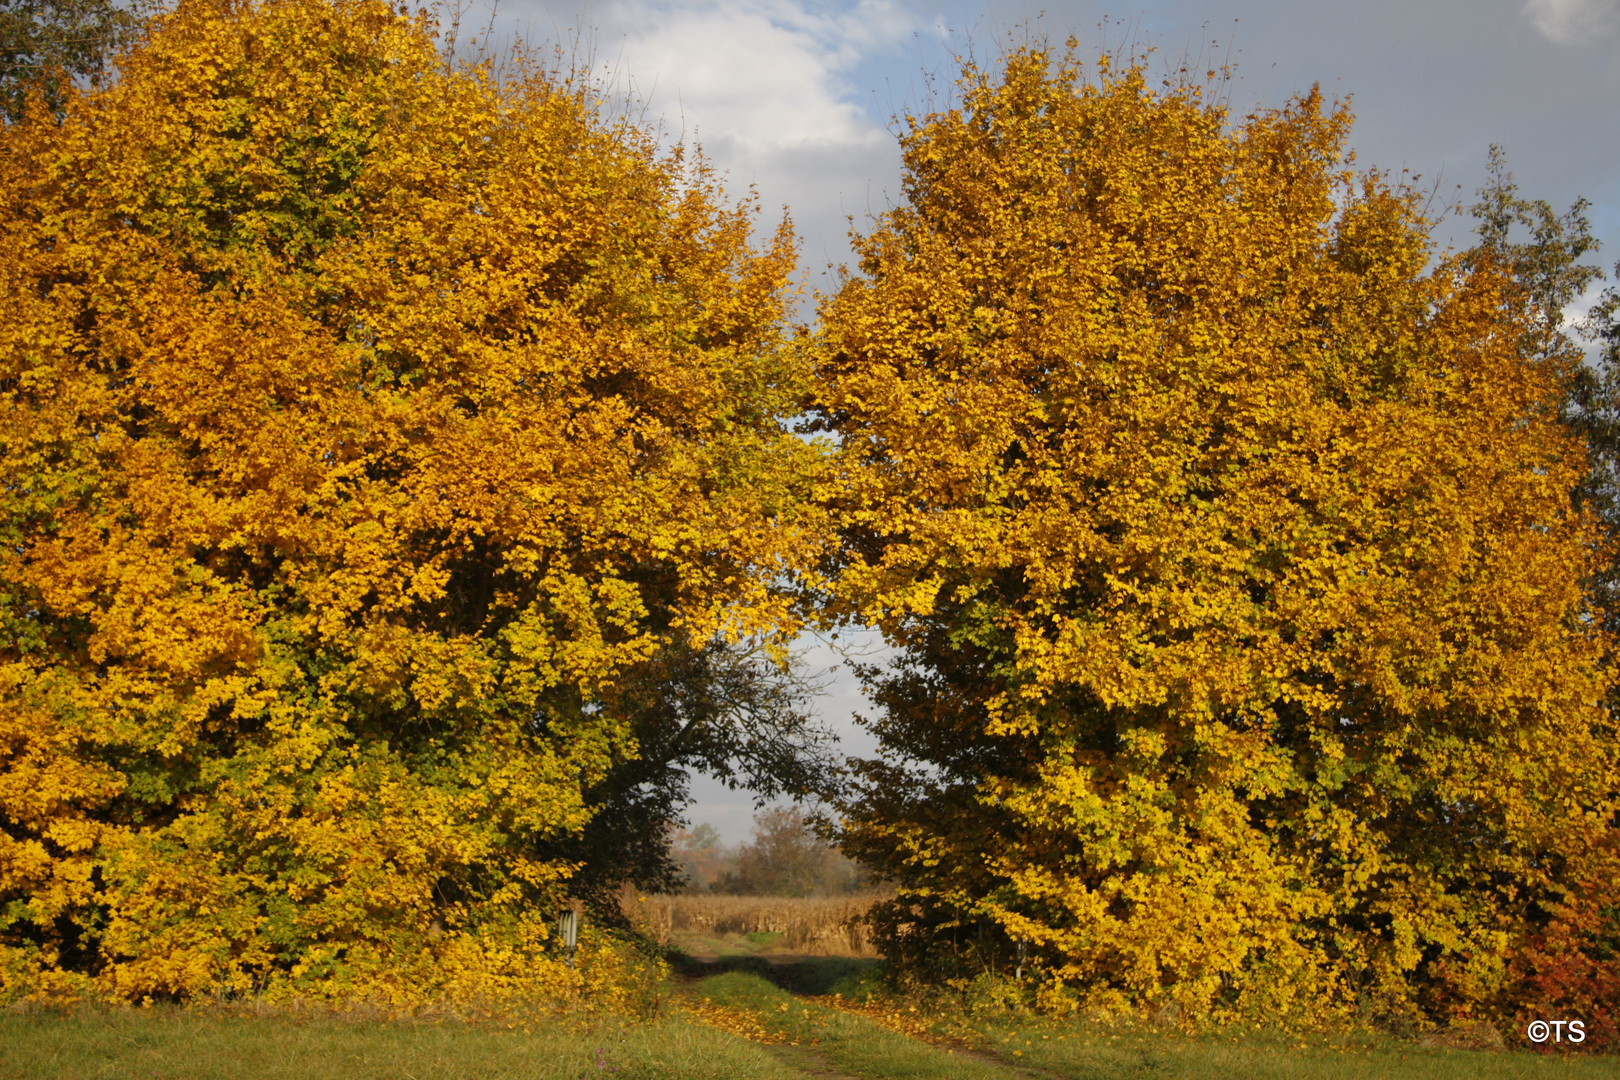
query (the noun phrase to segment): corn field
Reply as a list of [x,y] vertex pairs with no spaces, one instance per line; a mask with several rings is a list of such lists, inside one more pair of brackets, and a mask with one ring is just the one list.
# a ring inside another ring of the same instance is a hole
[[783,935],[772,944],[775,950],[807,955],[868,957],[879,955],[871,941],[865,915],[872,905],[889,894],[876,892],[849,896],[807,898],[702,894],[692,895],[641,895],[627,890],[620,899],[626,914],[637,927],[664,946],[686,934],[708,935],[772,933]]

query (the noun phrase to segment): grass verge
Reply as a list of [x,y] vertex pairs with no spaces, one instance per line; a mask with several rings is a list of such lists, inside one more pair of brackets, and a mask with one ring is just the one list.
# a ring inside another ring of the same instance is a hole
[[1592,1080],[1620,1078],[1620,1057],[1560,1056],[1517,1050],[1490,1052],[1423,1048],[1411,1042],[1372,1035],[1292,1035],[1266,1030],[1225,1030],[1198,1035],[1136,1023],[1105,1024],[1026,1017],[1005,1016],[991,1019],[980,1017],[930,1018],[932,1031],[974,1039],[978,1048],[1043,1075],[1075,1080],[1117,1080],[1147,1076],[1179,1080]]
[[212,1017],[192,1012],[121,1010],[58,1015],[0,1015],[0,1078],[7,1080],[441,1080],[737,1080],[802,1080],[803,1074],[762,1047],[678,1013],[653,1022],[573,1030],[565,1023],[539,1022],[523,1028],[459,1022],[357,1021],[276,1017]]

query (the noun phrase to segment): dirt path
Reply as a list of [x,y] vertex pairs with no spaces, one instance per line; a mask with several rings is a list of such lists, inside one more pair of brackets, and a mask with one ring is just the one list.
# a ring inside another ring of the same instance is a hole
[[695,963],[681,973],[694,1017],[762,1045],[796,1073],[812,1080],[881,1080],[893,1070],[915,1080],[1066,1080],[1060,1074],[1005,1058],[991,1047],[929,1031],[918,1016],[871,1007],[813,991],[828,989],[813,967],[802,964],[774,964],[757,957],[732,963]]
[[838,1070],[825,1052],[808,1047],[774,1044],[767,1044],[766,1050],[785,1064],[811,1080],[867,1080]]
[[940,1048],[945,1048],[953,1055],[995,1066],[1014,1076],[1037,1080],[1067,1080],[1059,1074],[1007,1058],[988,1045],[982,1045],[960,1038],[941,1037],[928,1032],[921,1023],[889,1022],[882,1011],[862,1007],[851,1002],[822,996],[810,998],[827,1007],[837,1009],[872,1021],[899,1035]]

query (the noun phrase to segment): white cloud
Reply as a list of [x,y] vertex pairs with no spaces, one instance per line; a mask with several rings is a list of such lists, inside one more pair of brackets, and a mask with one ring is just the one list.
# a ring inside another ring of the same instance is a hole
[[628,0],[605,10],[610,26],[623,35],[623,48],[610,66],[630,79],[668,121],[697,127],[704,141],[725,142],[729,151],[752,157],[778,150],[830,144],[845,146],[871,144],[888,138],[854,102],[842,75],[868,51],[886,46],[909,30],[910,20],[889,0],[862,0],[851,8],[827,14],[813,11],[793,0],[732,0],[717,4],[660,3],[656,0]]
[[1620,26],[1620,0],[1527,0],[1524,10],[1526,15],[1541,34],[1557,44],[1574,45],[1607,35]]
[[697,141],[737,195],[754,185],[766,210],[765,231],[773,230],[776,207],[790,206],[803,246],[803,264],[810,272],[847,259],[846,214],[864,224],[868,210],[887,209],[887,177],[898,176],[898,150],[874,87],[860,87],[864,67],[894,53],[926,24],[906,6],[910,0],[719,0],[610,0],[581,13],[601,71],[671,137]]

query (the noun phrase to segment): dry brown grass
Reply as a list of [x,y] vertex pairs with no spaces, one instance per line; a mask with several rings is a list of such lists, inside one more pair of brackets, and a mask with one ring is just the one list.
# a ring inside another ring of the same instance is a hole
[[847,896],[799,898],[703,894],[642,896],[627,891],[621,901],[630,920],[664,946],[694,937],[717,939],[732,935],[780,934],[768,944],[770,951],[816,956],[877,957],[864,917],[872,905],[889,894],[875,892]]

